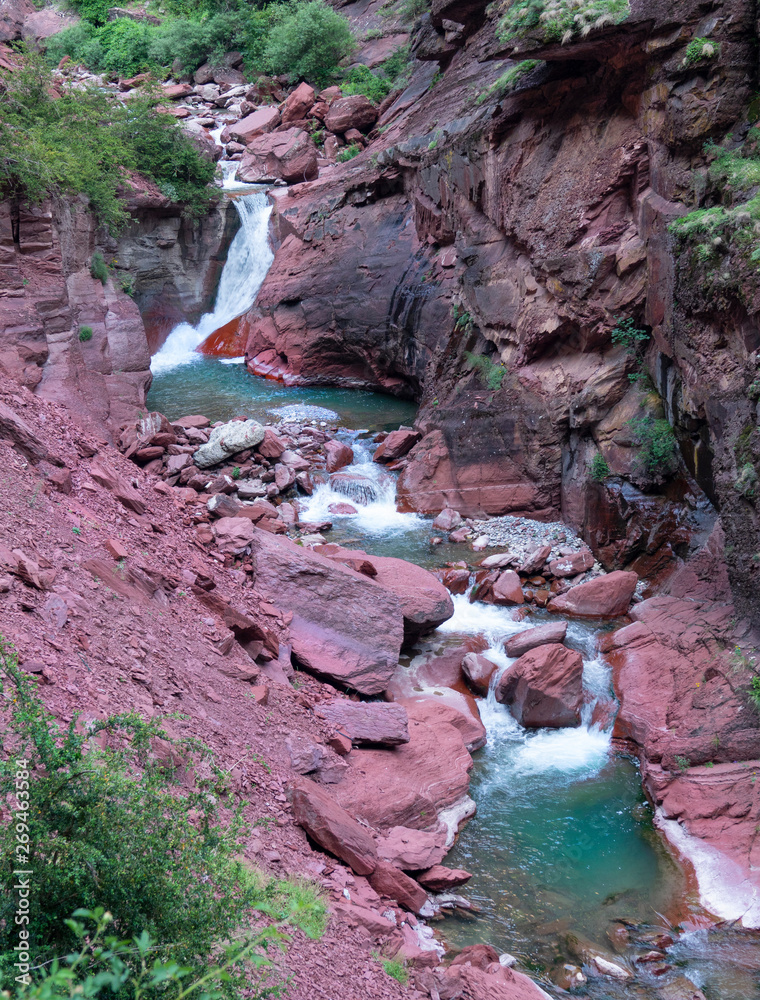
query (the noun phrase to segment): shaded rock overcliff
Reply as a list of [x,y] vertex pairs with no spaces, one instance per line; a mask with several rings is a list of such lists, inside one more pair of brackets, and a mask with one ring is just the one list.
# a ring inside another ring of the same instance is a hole
[[[418,56],[409,87],[382,116],[368,149],[349,163],[324,170],[317,181],[292,187],[275,199],[276,257],[247,321],[249,366],[295,382],[363,385],[421,399],[418,428],[425,435],[407,459],[400,483],[401,499],[412,509],[560,516],[580,529],[607,567],[630,565],[655,579],[705,541],[718,507],[724,519],[739,605],[752,605],[758,525],[751,499],[737,495],[735,441],[755,428],[754,404],[745,396],[759,324],[739,288],[716,298],[683,262],[667,224],[697,205],[705,169],[703,144],[742,126],[757,78],[755,9],[748,3],[666,5],[640,1],[622,24],[600,28],[563,46],[528,37],[518,44],[498,42],[493,17],[478,4],[438,4],[416,27],[413,50]],[[647,414],[673,424],[685,463],[680,472],[647,467],[633,422]],[[643,372],[634,353],[612,343],[611,329],[623,317],[650,333]],[[684,65],[688,42],[704,35],[717,42],[719,57]],[[615,478],[594,482],[588,466],[599,451]],[[527,55],[538,63],[513,76],[511,92],[497,81]],[[437,28],[442,18],[463,25],[457,39]]]
[[[225,200],[200,222],[193,224],[151,184],[141,181],[128,196],[133,222],[117,240],[104,232],[83,200],[74,198],[29,205],[10,199],[0,202],[0,365],[39,395],[62,403],[100,433],[106,434],[144,408],[150,381],[150,357],[178,320],[196,317],[209,307],[238,216]],[[98,251],[110,267],[105,284],[92,276],[89,262]],[[82,326],[93,330],[90,339],[79,339]]]

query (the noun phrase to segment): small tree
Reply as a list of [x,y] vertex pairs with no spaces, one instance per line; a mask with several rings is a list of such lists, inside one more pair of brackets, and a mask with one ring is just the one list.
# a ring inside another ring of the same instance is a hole
[[291,77],[305,79],[320,85],[326,85],[334,78],[340,61],[352,52],[355,42],[347,19],[335,11],[321,0],[312,0],[299,8],[271,30],[263,58],[266,68],[273,74],[287,74]]

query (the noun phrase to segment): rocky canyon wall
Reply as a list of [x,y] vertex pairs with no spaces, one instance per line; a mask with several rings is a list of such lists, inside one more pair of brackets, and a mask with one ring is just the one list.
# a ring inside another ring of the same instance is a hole
[[[92,430],[105,435],[144,408],[150,381],[150,357],[177,321],[196,318],[210,306],[226,252],[238,221],[233,205],[221,200],[209,215],[193,224],[151,184],[138,180],[125,196],[133,218],[127,230],[116,239],[100,228],[83,198],[55,199],[31,206],[9,198],[0,203],[0,365],[44,398],[59,401],[86,422]],[[109,270],[105,283],[91,275],[90,264],[94,253],[100,253]],[[79,335],[83,327],[91,329],[91,336]]]
[[[630,565],[649,578],[666,576],[670,567],[703,543],[719,509],[725,523],[732,574],[740,602],[751,605],[760,539],[752,498],[737,493],[737,439],[755,448],[755,406],[748,396],[758,329],[756,306],[733,270],[719,296],[682,255],[667,225],[705,199],[705,141],[744,131],[757,74],[755,13],[751,3],[634,3],[627,20],[558,45],[529,35],[517,44],[497,41],[494,17],[481,3],[437,2],[414,30],[411,84],[382,115],[366,151],[348,163],[321,172],[318,181],[292,187],[275,199],[276,258],[247,322],[249,365],[278,372],[290,382],[362,385],[419,398],[422,439],[405,461],[399,493],[409,508],[430,512],[451,505],[466,513],[513,513],[564,519],[581,529],[605,566]],[[680,471],[645,465],[636,420],[667,418],[675,430],[682,458]],[[611,331],[622,318],[651,334],[644,359],[612,342]],[[690,40],[707,36],[716,43],[716,57],[686,62]],[[595,482],[588,468],[599,451],[613,475]],[[342,9],[364,18],[374,7],[363,4]]]

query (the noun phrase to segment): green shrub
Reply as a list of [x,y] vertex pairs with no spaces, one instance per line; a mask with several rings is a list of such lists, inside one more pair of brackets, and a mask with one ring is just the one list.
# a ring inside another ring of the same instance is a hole
[[361,94],[378,105],[392,90],[392,84],[390,80],[381,77],[372,72],[368,67],[362,65],[351,68],[345,75],[340,85],[342,93],[346,96]]
[[97,25],[104,25],[107,21],[109,8],[114,5],[107,0],[70,0],[70,4],[81,16],[85,21]]
[[734,483],[734,490],[747,499],[752,499],[757,495],[758,485],[758,475],[754,465],[750,462],[746,462],[742,467],[739,475],[737,479]]
[[469,351],[465,351],[465,357],[473,370],[477,372],[481,381],[489,390],[496,391],[500,389],[506,372],[504,365],[501,362],[495,363],[489,358],[483,355],[476,355]]
[[319,85],[326,85],[334,77],[339,63],[354,50],[355,42],[347,19],[335,11],[321,0],[312,0],[297,7],[295,13],[286,17],[271,30],[263,55],[264,69],[273,74],[286,74],[295,79],[306,79]]
[[758,712],[760,712],[760,676],[755,675],[751,678],[749,692],[749,697],[751,702]]
[[633,418],[629,423],[640,446],[640,461],[646,473],[662,477],[674,472],[677,465],[677,444],[673,430],[666,419],[656,419],[651,414],[641,418]]
[[409,974],[404,963],[391,959],[383,959],[382,964],[383,968],[387,975],[393,978],[403,986],[408,982]]
[[[156,111],[157,97],[134,98],[124,105],[98,88],[81,90],[65,87],[61,97],[53,100],[49,93],[52,83],[49,71],[39,59],[29,55],[20,71],[0,76],[0,185],[35,202],[54,192],[86,193],[101,223],[115,232],[128,220],[128,212],[118,192],[124,181],[124,169],[133,170],[155,181],[160,186],[170,185],[177,201],[184,203],[188,214],[204,214],[215,191],[209,187],[216,165],[203,158],[172,117]],[[102,271],[95,276],[104,281]]]
[[394,5],[385,4],[381,12],[385,16],[396,16],[403,22],[409,24],[413,23],[430,9],[430,0],[400,0]]
[[93,332],[92,327],[88,326],[80,326],[78,337],[79,341],[83,343],[91,340],[93,336]]
[[600,452],[596,452],[592,460],[590,467],[590,473],[592,478],[598,482],[602,482],[611,475],[611,470],[606,460]]
[[546,41],[559,41],[565,44],[575,36],[585,37],[592,29],[619,23],[625,20],[630,12],[629,0],[584,0],[580,4],[573,0],[512,0],[499,22],[496,35],[503,41],[517,40],[532,31],[541,34]]
[[506,95],[514,89],[521,78],[541,64],[541,61],[529,59],[519,63],[508,70],[488,87],[477,99],[478,104],[482,103],[491,98],[498,99]]
[[689,770],[691,763],[689,758],[678,754],[675,758],[675,762],[678,769],[682,774]]
[[101,284],[105,286],[108,280],[109,274],[108,268],[102,255],[99,251],[95,251],[92,255],[89,269],[92,277],[97,280],[101,280]]
[[612,345],[625,347],[628,353],[635,354],[639,353],[641,345],[648,342],[650,338],[650,334],[644,329],[637,327],[635,322],[631,317],[618,319],[611,333]]
[[[163,734],[156,719],[146,723],[135,711],[82,725],[76,716],[63,731],[38,698],[34,682],[19,669],[13,650],[0,637],[0,669],[10,707],[13,755],[0,763],[0,793],[6,806],[15,794],[16,769],[21,759],[30,786],[24,821],[29,833],[25,867],[32,868],[28,929],[37,967],[74,947],[83,939],[66,916],[80,907],[94,912],[101,906],[113,915],[113,932],[124,940],[149,934],[157,943],[154,955],[159,962],[176,962],[200,977],[227,942],[237,941],[263,913],[276,919],[294,919],[308,934],[317,935],[324,929],[324,906],[307,884],[271,881],[236,859],[245,829],[238,812],[227,827],[218,822],[217,800],[226,794],[226,774],[211,764],[210,777],[187,796],[178,795],[171,774],[157,766],[150,753],[151,739]],[[17,828],[8,822],[0,831],[0,973],[12,983],[16,929],[13,918],[17,902],[12,871],[19,866]],[[224,993],[233,998],[249,987],[252,969],[239,958],[228,971]],[[107,733],[107,749],[101,749],[93,738]],[[147,996],[164,996],[159,988]],[[209,754],[202,746],[195,753]]]
[[354,143],[342,149],[337,153],[336,158],[338,162],[346,162],[354,158],[361,152],[362,148],[359,144]]
[[717,58],[720,52],[720,44],[703,37],[697,37],[692,40],[687,47],[683,63],[684,66],[690,66],[700,62]]

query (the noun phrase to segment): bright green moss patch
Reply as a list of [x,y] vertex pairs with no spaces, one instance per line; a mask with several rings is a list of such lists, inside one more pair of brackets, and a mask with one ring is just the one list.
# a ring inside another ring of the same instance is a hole
[[717,58],[720,52],[720,44],[703,37],[697,37],[690,42],[687,48],[683,62],[683,66],[691,66],[706,60],[711,60]]

